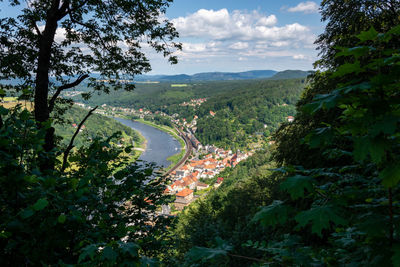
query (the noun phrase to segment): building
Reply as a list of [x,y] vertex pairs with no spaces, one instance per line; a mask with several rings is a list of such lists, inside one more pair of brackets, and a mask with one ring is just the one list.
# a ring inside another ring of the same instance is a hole
[[218,188],[222,183],[224,179],[223,177],[218,177],[216,183],[214,185],[215,188]]
[[192,202],[193,198],[193,190],[186,188],[176,194],[176,199],[174,203],[177,210],[182,210]]
[[202,183],[198,183],[196,189],[199,190],[207,189],[209,186],[208,184]]

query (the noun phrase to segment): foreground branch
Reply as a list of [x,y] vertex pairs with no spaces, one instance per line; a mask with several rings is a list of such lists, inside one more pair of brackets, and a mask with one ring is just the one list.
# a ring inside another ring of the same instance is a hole
[[239,258],[250,260],[260,262],[265,262],[264,260],[256,258],[244,256],[235,254],[227,253],[228,256]]
[[61,168],[61,172],[64,172],[65,169],[67,164],[68,157],[70,152],[74,146],[73,144],[75,139],[79,132],[81,128],[85,122],[92,114],[98,107],[98,105],[91,110],[89,112],[86,116],[80,123],[77,128],[77,129],[72,137],[68,146],[64,152],[63,159],[62,167]]
[[63,85],[57,88],[57,90],[50,100],[49,103],[49,113],[51,113],[52,112],[54,108],[55,102],[57,98],[63,90],[69,89],[74,87],[78,85],[84,80],[90,76],[87,74],[85,74],[80,76],[79,75],[78,79],[71,83]]

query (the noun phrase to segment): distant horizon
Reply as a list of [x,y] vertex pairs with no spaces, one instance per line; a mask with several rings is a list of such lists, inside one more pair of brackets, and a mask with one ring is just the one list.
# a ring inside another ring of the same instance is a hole
[[256,71],[274,71],[278,72],[287,71],[314,71],[314,69],[296,69],[292,68],[294,69],[284,69],[280,70],[274,69],[250,69],[239,71],[226,71],[222,70],[208,71],[204,71],[189,73],[190,72],[184,73],[173,73],[169,74],[163,73],[151,73],[153,72],[143,73],[139,75],[152,76],[163,76],[163,75],[167,76],[186,75],[193,75],[203,73],[238,73]]
[[[190,75],[206,72],[242,72],[248,70],[272,70],[281,71],[289,69],[294,69],[306,71],[314,68],[313,64],[318,58],[317,46],[314,42],[325,29],[319,11],[321,0],[283,0],[279,1],[251,0],[246,1],[212,0],[174,0],[159,19],[167,19],[174,25],[180,37],[173,40],[182,44],[182,50],[174,53],[178,60],[178,64],[172,66],[162,54],[158,54],[145,42],[140,42],[141,50],[145,54],[151,65],[152,70],[144,75],[173,75],[186,74]],[[11,5],[7,2],[0,2],[0,14],[15,17],[20,13],[21,9]],[[61,40],[65,31],[60,25],[56,33],[56,39]]]
[[186,74],[190,75],[206,72],[243,72],[249,70],[270,70],[283,71],[289,69],[295,69],[304,71],[313,70],[313,64],[318,58],[317,45],[313,44],[324,28],[319,11],[321,0],[294,0],[266,1],[262,0],[234,1],[222,0],[218,1],[206,0],[202,1],[192,0],[173,0],[165,15],[175,26],[180,36],[176,41],[182,43],[184,49],[175,53],[179,61],[177,65],[171,65],[159,54],[154,53],[146,48],[152,68],[152,71],[144,75],[173,75]]

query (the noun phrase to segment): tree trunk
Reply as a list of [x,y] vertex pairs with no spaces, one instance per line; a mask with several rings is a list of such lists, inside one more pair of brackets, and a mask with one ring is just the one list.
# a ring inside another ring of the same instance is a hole
[[[57,28],[57,12],[59,1],[54,1],[48,13],[45,28],[40,38],[39,54],[38,59],[38,65],[36,74],[36,78],[34,102],[34,111],[35,119],[40,127],[44,127],[43,123],[49,120],[50,117],[48,104],[49,82],[49,73],[50,67],[51,49]],[[46,130],[45,143],[43,147],[45,152],[49,152],[55,147],[54,138],[54,128],[51,127]],[[54,159],[44,157],[40,166],[42,171],[54,169]]]

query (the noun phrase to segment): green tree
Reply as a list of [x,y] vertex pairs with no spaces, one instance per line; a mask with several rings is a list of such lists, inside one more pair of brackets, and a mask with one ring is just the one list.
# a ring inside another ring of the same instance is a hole
[[[176,49],[180,49],[181,45],[171,41],[178,35],[171,23],[160,18],[172,0],[91,1],[87,0],[75,0],[29,1],[25,4],[15,0],[9,0],[10,5],[20,9],[20,15],[16,17],[0,18],[0,79],[20,79],[20,83],[16,88],[23,90],[26,95],[33,96],[35,121],[41,126],[49,120],[57,102],[61,101],[58,97],[62,91],[77,86],[94,72],[98,73],[99,77],[90,78],[89,87],[107,92],[112,88],[117,88],[133,89],[133,83],[123,83],[120,79],[131,79],[136,75],[150,70],[149,61],[141,50],[144,45],[148,45],[169,58],[170,63],[176,63],[176,57],[171,54]],[[54,127],[48,127],[46,133],[44,151],[48,152],[55,148],[54,135]],[[54,159],[49,158],[43,162],[42,169],[54,168]]]
[[4,266],[18,265],[26,266],[76,264],[100,266],[130,265],[154,261],[153,257],[163,250],[163,237],[166,232],[164,218],[156,216],[156,209],[167,200],[163,193],[165,187],[165,178],[157,178],[153,173],[154,166],[133,164],[126,167],[127,158],[122,156],[122,149],[111,144],[119,135],[114,135],[106,139],[95,138],[89,146],[83,146],[71,153],[70,162],[72,166],[61,173],[55,170],[42,173],[39,168],[40,157],[45,153],[42,146],[46,131],[44,127],[39,128],[29,112],[17,110],[11,111],[0,107],[0,113],[3,118],[3,124],[0,130],[0,187],[0,261]]
[[400,23],[399,13],[400,9],[400,5],[399,1],[393,0],[324,0],[321,4],[321,12],[322,20],[327,23],[324,32],[317,38],[316,43],[320,52],[320,60],[316,61],[316,65],[322,67],[335,67],[339,64],[342,64],[344,59],[335,57],[339,47],[351,47],[359,41],[354,35],[367,30],[372,26],[379,32],[386,32],[392,27]]

